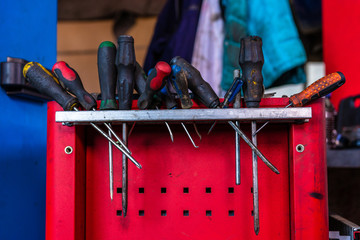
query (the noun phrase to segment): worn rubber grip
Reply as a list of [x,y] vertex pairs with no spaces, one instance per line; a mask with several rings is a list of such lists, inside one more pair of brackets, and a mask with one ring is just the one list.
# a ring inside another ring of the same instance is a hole
[[36,62],[29,62],[24,66],[23,70],[23,74],[26,79],[30,82],[30,84],[40,92],[47,95],[55,100],[65,111],[69,111],[78,106],[79,104],[78,100],[72,96],[67,93],[59,84],[59,80],[40,64]]
[[116,50],[116,46],[112,42],[108,41],[104,41],[99,45],[97,57],[97,61],[99,78],[101,93],[101,99],[100,110],[113,110],[118,108],[115,97],[116,85],[117,76],[117,72],[115,64]]
[[170,65],[165,62],[160,61],[156,64],[154,69],[151,70],[147,79],[146,84],[145,91],[143,92],[138,100],[138,105],[139,109],[145,109],[149,108],[152,102],[152,99],[156,92],[160,90],[165,84],[166,77],[170,75],[171,71]]
[[185,73],[188,83],[188,87],[200,101],[209,108],[215,108],[219,106],[220,104],[219,98],[209,84],[202,77],[199,71],[193,66],[184,59],[179,56],[175,57],[171,60],[170,65],[176,65],[180,66]]
[[78,73],[65,62],[63,61],[59,61],[54,64],[52,70],[56,76],[64,86],[65,90],[66,90],[75,95],[79,100],[81,105],[87,110],[94,109],[92,108],[96,109],[97,105],[97,104],[94,98],[87,92],[85,90],[82,83]]
[[135,73],[135,85],[134,87],[137,93],[140,95],[144,92],[145,92],[147,76],[145,72],[138,62],[136,62]]
[[291,96],[289,100],[291,105],[297,107],[301,107],[307,103],[312,100],[314,100],[327,95],[328,94],[332,92],[341,86],[345,83],[345,77],[343,73],[339,72],[336,72],[329,74],[319,79],[309,86],[306,89],[299,93]]
[[174,65],[172,65],[172,72],[170,81],[172,86],[176,91],[177,95],[179,96],[181,107],[184,109],[188,109],[192,107],[193,103],[190,97],[188,87],[188,81],[185,73],[180,66]]
[[251,108],[255,108],[259,107],[264,91],[263,83],[262,68],[264,63],[264,59],[262,49],[262,38],[255,36],[250,36],[241,39],[241,43],[239,57],[239,63],[241,67],[242,71],[243,87],[242,85],[246,107]]
[[130,36],[126,35],[122,35],[118,37],[118,47],[116,57],[116,62],[115,62],[117,69],[117,86],[119,102],[119,110],[130,110],[132,106],[133,94],[135,80],[134,79],[135,74],[136,62],[134,47],[134,39]]

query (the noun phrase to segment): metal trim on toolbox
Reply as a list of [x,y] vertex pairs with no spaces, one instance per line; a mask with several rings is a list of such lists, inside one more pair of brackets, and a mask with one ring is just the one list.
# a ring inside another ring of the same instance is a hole
[[237,120],[241,121],[258,120],[307,120],[312,117],[312,112],[310,107],[304,107],[300,108],[269,108],[247,109],[246,108],[240,109],[188,109],[166,110],[125,110],[103,111],[80,111],[76,112],[72,111],[57,111],[55,118],[56,122],[88,123],[89,122],[131,122],[135,121],[140,122],[169,121],[195,121],[218,120]]

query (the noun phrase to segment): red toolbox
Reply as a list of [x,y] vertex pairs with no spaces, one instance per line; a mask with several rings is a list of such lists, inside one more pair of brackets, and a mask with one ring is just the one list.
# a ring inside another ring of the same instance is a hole
[[[50,101],[48,109],[46,240],[63,240],[178,239],[262,239],[328,240],[328,217],[325,143],[324,100],[320,99],[311,104],[311,116],[307,122],[298,122],[293,120],[272,122],[258,134],[258,148],[280,172],[279,176],[273,172],[259,159],[258,164],[259,188],[260,234],[255,236],[253,222],[252,173],[251,148],[241,139],[241,185],[235,185],[235,132],[225,121],[219,122],[210,135],[205,135],[213,121],[197,122],[202,137],[202,141],[197,141],[199,148],[194,148],[179,123],[169,123],[174,133],[174,144],[170,140],[165,124],[137,123],[127,143],[134,156],[144,167],[139,171],[129,160],[128,185],[128,213],[126,217],[122,216],[121,187],[121,152],[113,147],[114,177],[114,200],[110,201],[109,184],[108,141],[87,124],[79,124],[69,127],[55,121],[55,113],[62,110],[58,104]],[[288,102],[287,98],[262,99],[261,108],[280,108],[286,106]],[[241,129],[250,137],[250,122],[243,119],[241,123]],[[113,121],[114,130],[120,135],[122,126]],[[293,108],[283,109],[285,113]],[[232,118],[229,114],[224,119]],[[191,124],[187,124],[188,128],[192,129]],[[193,132],[194,139],[199,140]],[[236,109],[240,112],[245,109]]]

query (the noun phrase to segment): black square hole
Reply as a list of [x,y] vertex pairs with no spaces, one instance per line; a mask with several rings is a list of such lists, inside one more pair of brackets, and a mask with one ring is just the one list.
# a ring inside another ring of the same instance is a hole
[[189,216],[189,210],[183,210],[183,216]]
[[117,193],[122,193],[122,188],[117,188]]
[[228,193],[234,193],[234,188],[233,187],[229,187],[228,189]]
[[206,210],[206,216],[211,216],[212,215],[212,211],[210,210]]
[[167,211],[165,210],[161,210],[161,216],[167,216]]
[[122,210],[117,210],[116,213],[117,216],[122,216]]
[[211,193],[211,187],[206,187],[205,192],[207,193]]
[[144,188],[139,188],[139,193],[144,193]]
[[161,193],[166,193],[166,188],[161,188]]
[[144,210],[139,210],[139,216],[144,216]]
[[183,189],[183,193],[189,193],[189,188],[188,187],[184,187]]
[[251,216],[254,216],[254,211],[252,209],[251,213]]
[[228,213],[229,216],[234,216],[234,210],[229,210]]

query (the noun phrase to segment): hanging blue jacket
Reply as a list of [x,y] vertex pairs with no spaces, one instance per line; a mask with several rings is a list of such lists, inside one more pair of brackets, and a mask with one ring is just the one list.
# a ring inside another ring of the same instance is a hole
[[224,14],[225,18],[225,36],[224,47],[223,70],[223,75],[221,84],[222,88],[226,90],[230,87],[233,80],[233,69],[240,68],[238,60],[240,45],[240,38],[249,35],[255,35],[262,38],[264,59],[263,72],[264,84],[266,88],[276,85],[294,83],[304,83],[306,80],[303,65],[306,61],[306,54],[294,23],[288,0],[253,0],[249,1],[229,0],[224,0],[225,10]]

